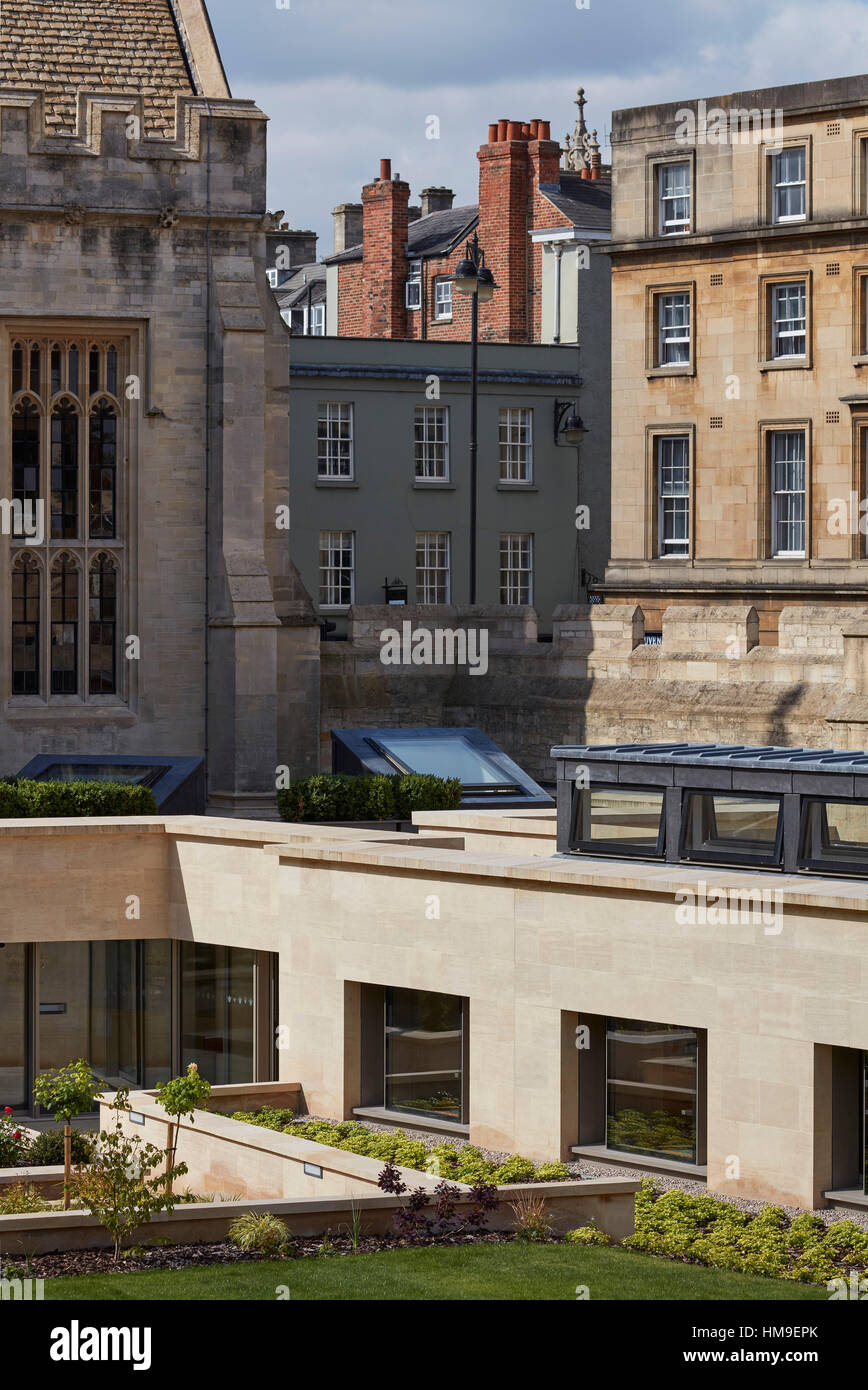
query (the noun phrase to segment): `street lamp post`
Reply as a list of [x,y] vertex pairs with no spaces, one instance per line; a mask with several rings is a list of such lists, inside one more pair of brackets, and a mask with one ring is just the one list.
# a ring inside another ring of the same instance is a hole
[[466,243],[464,258],[457,265],[454,278],[455,287],[460,293],[471,295],[471,405],[470,428],[470,519],[469,542],[469,601],[472,606],[476,603],[477,585],[478,427],[478,305],[490,301],[497,287],[491,272],[485,265],[485,256],[475,231],[473,237]]

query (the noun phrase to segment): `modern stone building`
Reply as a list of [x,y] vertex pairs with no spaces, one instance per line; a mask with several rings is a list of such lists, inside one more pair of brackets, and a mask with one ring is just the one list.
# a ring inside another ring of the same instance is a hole
[[[595,769],[590,785],[593,851],[556,854],[554,812],[417,812],[418,835],[190,817],[104,822],[7,822],[0,827],[4,912],[0,958],[0,1098],[26,1110],[33,1069],[85,1053],[111,1081],[150,1086],[192,1060],[213,1082],[268,1080],[299,1083],[308,1112],[338,1119],[360,1114],[544,1161],[568,1157],[707,1179],[709,1191],[801,1206],[865,1204],[863,1061],[866,1053],[865,806],[842,819],[840,800],[863,795],[866,754],[839,759],[834,771],[775,749],[762,811],[737,787],[745,750],[718,766],[679,745],[672,757],[565,749],[561,781],[569,795],[576,761]],[[727,857],[660,854],[661,797],[678,841],[674,803],[695,795],[711,800],[723,823],[743,827]],[[792,798],[806,800],[850,841],[828,866],[792,857]],[[131,893],[141,901],[140,920],[128,921],[123,905]],[[784,815],[783,852],[774,824]]]
[[0,568],[0,609],[7,627],[0,649],[0,771],[15,772],[36,752],[206,754],[210,805],[232,812],[271,805],[276,765],[302,769],[315,746],[317,629],[290,561],[285,518],[288,501],[288,337],[266,282],[266,118],[251,100],[232,99],[202,0],[59,0],[48,7],[6,0],[0,30],[0,426],[5,563]]
[[641,604],[648,629],[662,630],[662,612],[670,603],[748,603],[759,611],[761,642],[773,642],[782,605],[813,602],[862,605],[866,572],[865,467],[868,424],[865,239],[868,222],[866,171],[868,77],[853,77],[620,111],[613,116],[612,549],[603,592],[607,600]]

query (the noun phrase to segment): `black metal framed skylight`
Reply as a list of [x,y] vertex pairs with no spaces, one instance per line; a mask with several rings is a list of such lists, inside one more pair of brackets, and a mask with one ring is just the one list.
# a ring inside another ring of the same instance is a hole
[[157,755],[65,754],[42,754],[35,757],[19,772],[18,777],[42,781],[110,781],[150,787],[156,800],[158,812],[165,814],[204,814],[205,804],[204,760],[200,757]]
[[816,749],[683,742],[660,744],[561,745],[551,749],[558,768],[558,852],[775,869],[790,872],[819,872],[868,878],[868,751]]

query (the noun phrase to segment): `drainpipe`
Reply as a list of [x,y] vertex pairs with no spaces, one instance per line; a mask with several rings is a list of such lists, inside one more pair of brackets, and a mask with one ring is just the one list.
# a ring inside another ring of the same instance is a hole
[[554,308],[554,319],[553,340],[554,344],[560,344],[562,262],[563,244],[556,241],[553,246],[555,261]]

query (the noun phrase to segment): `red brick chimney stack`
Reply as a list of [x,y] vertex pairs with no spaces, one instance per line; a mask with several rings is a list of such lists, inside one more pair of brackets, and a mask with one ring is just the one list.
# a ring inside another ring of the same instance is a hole
[[478,152],[480,167],[479,196],[479,237],[498,287],[491,302],[480,310],[480,337],[518,342],[528,341],[533,331],[533,314],[530,304],[531,281],[541,252],[530,244],[529,233],[538,222],[542,209],[539,185],[559,183],[561,146],[550,137],[550,123],[537,118],[529,121],[501,120],[488,126],[488,141]]
[[409,221],[408,214],[410,187],[397,175],[392,179],[390,159],[381,159],[379,179],[363,187],[363,259],[362,284],[363,336],[389,338],[406,336],[405,284],[407,273],[406,249]]

